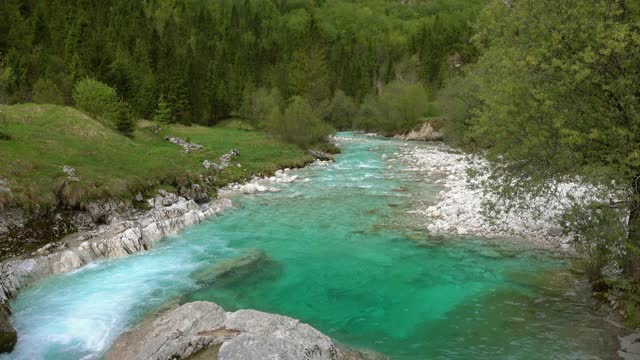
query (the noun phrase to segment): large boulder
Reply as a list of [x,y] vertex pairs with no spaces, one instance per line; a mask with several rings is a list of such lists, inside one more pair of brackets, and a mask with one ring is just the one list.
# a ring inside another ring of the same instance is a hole
[[223,360],[262,360],[266,359],[297,360],[350,360],[374,358],[358,352],[340,350],[331,339],[312,327],[297,320],[285,316],[266,313],[253,310],[241,310],[234,312],[226,312],[216,304],[208,302],[191,302],[165,313],[158,318],[146,321],[132,330],[121,335],[106,355],[106,360],[130,359],[135,360],[159,360],[186,359],[193,355],[207,354],[207,358]]

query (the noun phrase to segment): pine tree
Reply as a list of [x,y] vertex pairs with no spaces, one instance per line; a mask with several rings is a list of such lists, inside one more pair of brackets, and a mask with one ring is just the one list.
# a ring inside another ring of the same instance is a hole
[[161,95],[159,99],[156,111],[153,119],[156,123],[164,125],[166,124],[170,124],[175,122],[175,117],[172,109],[171,108],[164,95]]
[[115,123],[117,130],[128,136],[132,135],[134,131],[135,127],[134,119],[130,112],[128,105],[124,101],[120,100],[116,114]]

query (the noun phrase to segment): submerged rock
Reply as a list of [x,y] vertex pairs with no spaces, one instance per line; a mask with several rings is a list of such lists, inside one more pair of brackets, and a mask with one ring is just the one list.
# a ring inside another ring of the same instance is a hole
[[202,283],[210,283],[231,278],[240,278],[253,273],[261,267],[262,267],[273,261],[262,250],[254,249],[238,257],[232,258],[217,264],[209,268],[194,273],[193,278]]
[[314,328],[295,319],[289,317],[252,310],[241,310],[234,312],[226,312],[217,304],[199,301],[185,304],[162,315],[157,319],[144,322],[132,330],[121,335],[106,355],[106,360],[137,359],[143,360],[152,359],[157,360],[186,359],[193,355],[207,354],[207,358],[223,360],[260,360],[269,359],[292,360],[352,360],[374,358],[358,352],[339,349],[331,339]]

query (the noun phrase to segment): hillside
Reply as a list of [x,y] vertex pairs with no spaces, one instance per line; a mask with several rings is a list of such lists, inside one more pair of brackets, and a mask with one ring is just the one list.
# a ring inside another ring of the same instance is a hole
[[[218,179],[222,183],[238,180],[254,173],[274,172],[279,167],[300,165],[309,159],[302,150],[294,145],[284,144],[259,132],[235,129],[230,126],[207,127],[178,125],[164,128],[157,134],[152,133],[153,124],[144,122],[137,128],[133,137],[129,138],[118,133],[75,109],[63,106],[23,104],[2,107],[2,132],[10,135],[11,139],[0,141],[0,156],[3,160],[0,175],[11,192],[3,192],[3,204],[54,206],[57,200],[53,190],[68,177],[63,171],[63,166],[73,167],[80,181],[82,194],[79,206],[87,200],[109,196],[128,196],[139,191],[147,191],[159,186],[174,186],[178,177],[192,177],[204,171],[202,163],[206,158],[213,161],[234,147],[242,154],[236,159],[243,167],[228,167]],[[164,136],[176,136],[203,145],[205,150],[185,154],[180,147],[164,140]]]

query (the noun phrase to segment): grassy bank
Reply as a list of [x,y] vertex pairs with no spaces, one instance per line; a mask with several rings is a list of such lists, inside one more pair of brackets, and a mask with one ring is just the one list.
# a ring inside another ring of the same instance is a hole
[[[216,178],[217,186],[243,179],[254,174],[270,173],[281,167],[301,166],[312,159],[298,146],[283,143],[260,132],[243,130],[232,126],[207,127],[195,126],[166,126],[158,134],[154,134],[152,123],[143,121],[139,123],[132,137],[126,137],[71,107],[48,105],[23,104],[0,107],[0,132],[6,135],[4,140],[0,140],[0,179],[7,181],[2,187],[10,188],[10,192],[0,192],[0,205],[36,206],[53,206],[57,200],[54,190],[68,177],[62,170],[63,165],[74,167],[79,180],[77,191],[81,204],[92,199],[107,197],[128,197],[139,191],[145,192],[160,187],[172,187],[183,178],[193,178],[204,172],[202,162],[206,159],[216,161],[219,156],[234,148],[240,150],[240,156],[234,160],[240,163],[243,167],[231,166]],[[180,147],[162,139],[166,136],[176,136],[202,145],[206,148],[202,151],[185,154]]]

